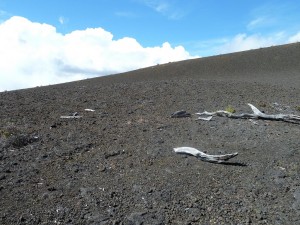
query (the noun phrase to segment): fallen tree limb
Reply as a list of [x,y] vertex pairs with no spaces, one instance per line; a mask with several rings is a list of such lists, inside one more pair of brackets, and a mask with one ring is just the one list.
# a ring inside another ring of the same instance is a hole
[[[262,119],[273,120],[298,123],[300,122],[300,116],[291,114],[268,114],[264,113],[259,110],[254,106],[252,104],[248,103],[248,104],[251,108],[253,112],[254,113],[240,113],[242,114],[231,113],[227,111],[221,110],[213,112],[209,112],[205,111],[201,113],[195,113],[200,116],[197,120],[209,120],[214,116],[226,117],[230,118],[239,119]],[[208,117],[200,117],[202,116],[210,116]]]
[[60,116],[60,118],[65,119],[75,119],[82,118],[82,116]]
[[178,148],[174,148],[174,151],[179,154],[185,154],[194,156],[198,158],[203,161],[215,163],[224,163],[228,160],[238,155],[237,151],[236,153],[221,155],[209,155],[194,148],[188,147],[180,147]]
[[83,117],[78,115],[80,114],[77,112],[73,112],[75,113],[72,113],[67,116],[60,116],[60,118],[69,119],[77,119]]

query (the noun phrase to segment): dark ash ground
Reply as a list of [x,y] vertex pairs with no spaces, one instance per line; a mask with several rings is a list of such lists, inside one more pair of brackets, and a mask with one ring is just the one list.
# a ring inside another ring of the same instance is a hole
[[[239,112],[252,112],[246,103],[251,103],[267,113],[291,113],[299,115],[300,77],[300,44],[294,44],[246,52],[168,64],[131,72],[119,75],[45,87],[0,93],[0,208],[0,224],[190,224],[300,224],[300,147],[299,142],[300,124],[260,120],[255,124],[248,120],[216,118],[209,122],[195,120],[195,114],[190,118],[170,118],[173,112],[183,109],[191,113],[224,109],[230,104]],[[239,152],[232,165],[213,164],[200,161],[195,158],[175,154],[172,148],[181,146],[194,147],[212,154]],[[76,112],[83,117],[79,119],[60,119],[60,116]],[[96,112],[86,112],[87,107]]]

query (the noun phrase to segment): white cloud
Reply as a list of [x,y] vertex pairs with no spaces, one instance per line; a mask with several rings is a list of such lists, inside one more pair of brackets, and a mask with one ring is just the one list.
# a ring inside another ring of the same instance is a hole
[[162,13],[166,12],[169,8],[170,7],[169,4],[162,2],[159,3],[155,5],[154,4],[154,9],[158,12]]
[[263,47],[268,47],[274,45],[282,44],[287,42],[287,38],[283,32],[280,32],[275,34],[267,36],[263,36],[258,34],[251,35],[243,34],[239,34],[228,40],[222,45],[217,48],[216,47],[216,51],[219,55],[220,54],[243,51],[247,50],[260,48]]
[[84,30],[77,30],[67,34],[63,35],[57,32],[55,27],[47,24],[35,23],[28,20],[22,17],[13,17],[0,24],[0,91],[9,90],[59,83],[92,77],[127,71],[153,65],[193,58],[182,46],[173,47],[167,42],[161,46],[151,47],[143,47],[133,38],[125,37],[121,39],[114,40],[111,33],[101,28],[91,28]]
[[261,16],[263,17],[259,17],[255,19],[254,19],[248,23],[247,28],[248,30],[252,30],[258,28],[260,28],[268,26],[272,24],[274,19],[269,18],[265,16]]
[[185,46],[188,46],[194,50],[189,52],[200,55],[205,56],[209,56],[229,53],[243,51],[265,47],[267,47],[284,44],[298,42],[300,41],[300,31],[295,34],[288,34],[285,32],[279,32],[271,34],[266,35],[258,34],[251,34],[251,35],[244,33],[236,35],[230,38],[225,38],[213,39],[201,41],[195,41],[190,43],[186,42]]
[[289,43],[300,42],[300,32],[298,32],[298,33],[290,37],[288,41]]
[[58,19],[60,24],[62,25],[66,23],[66,18],[65,18],[62,16],[61,15]]
[[151,8],[157,12],[161,13],[165,13],[170,7],[169,3],[165,0],[138,0],[136,1],[140,2],[150,8]]
[[256,26],[256,25],[261,23],[264,19],[262,18],[257,18],[251,21],[250,22],[248,25],[248,27],[251,27]]
[[172,20],[178,20],[185,16],[186,12],[181,8],[177,6],[177,2],[176,1],[162,0],[134,0],[141,3],[164,16]]

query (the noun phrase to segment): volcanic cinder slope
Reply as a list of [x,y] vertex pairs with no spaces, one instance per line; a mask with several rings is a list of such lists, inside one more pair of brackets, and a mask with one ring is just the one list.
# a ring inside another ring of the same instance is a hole
[[[196,121],[195,112],[220,110],[230,105],[238,112],[252,112],[246,103],[251,103],[268,114],[285,113],[300,115],[300,43],[160,65],[121,74],[50,86],[0,93],[0,224],[210,224],[300,224],[300,143],[300,124],[266,120],[254,121],[216,117],[211,121]],[[193,147],[211,154],[239,152],[238,156],[230,160],[230,164],[214,164],[201,161],[194,157],[174,154],[173,148],[182,146]],[[178,110],[187,110],[193,117],[171,119],[170,114]],[[76,119],[61,119],[60,116],[69,115],[75,112],[83,117]],[[94,108],[94,112],[84,110]]]

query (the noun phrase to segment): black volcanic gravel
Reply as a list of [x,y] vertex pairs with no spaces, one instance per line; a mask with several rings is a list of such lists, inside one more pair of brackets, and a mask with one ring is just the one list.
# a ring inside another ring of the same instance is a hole
[[[251,103],[267,113],[289,113],[299,115],[300,97],[300,44],[293,44],[239,53],[167,64],[117,75],[51,86],[0,93],[0,224],[178,224],[300,224],[300,144],[300,125],[276,121],[258,120],[256,124],[248,120],[215,117],[212,121],[196,121],[195,112],[220,110],[230,105],[238,112],[252,112],[246,103]],[[173,148],[182,146],[194,147],[211,154],[239,152],[238,156],[231,160],[232,164],[227,165],[207,163],[192,157],[174,154]],[[171,114],[180,110],[191,113],[191,117],[171,118]],[[82,117],[78,119],[61,119],[60,116],[71,115],[76,112]],[[94,108],[94,112],[84,110]]]

